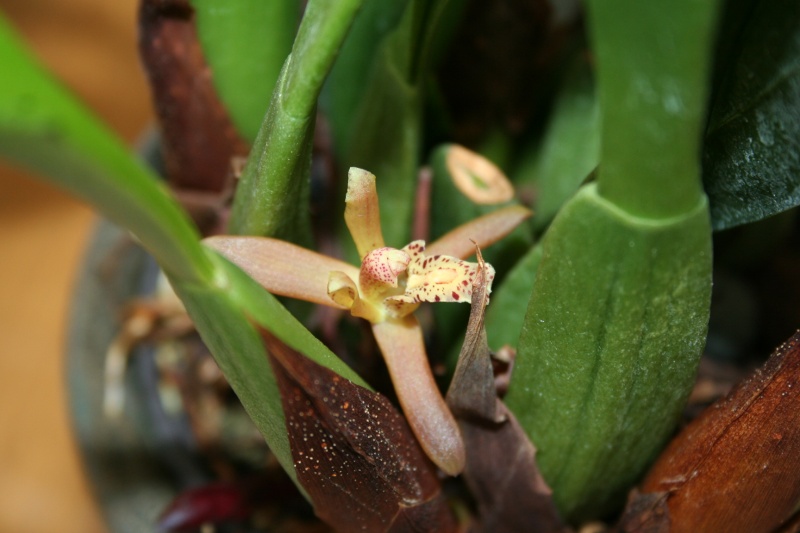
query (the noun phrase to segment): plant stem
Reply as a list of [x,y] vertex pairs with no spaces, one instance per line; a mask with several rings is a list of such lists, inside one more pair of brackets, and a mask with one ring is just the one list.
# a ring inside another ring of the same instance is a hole
[[704,107],[707,96],[707,76],[710,65],[710,51],[717,1],[678,0],[667,2],[643,2],[635,0],[592,0],[588,4],[597,69],[597,78],[602,119],[601,165],[598,173],[599,193],[614,204],[633,215],[648,218],[668,218],[684,214],[696,207],[703,192],[700,176],[700,136],[705,116]]
[[284,66],[277,84],[266,116],[258,134],[235,197],[230,227],[231,233],[282,237],[297,241],[310,240],[310,228],[306,206],[316,105],[323,83],[354,18],[364,0],[311,0],[308,4],[290,55]]

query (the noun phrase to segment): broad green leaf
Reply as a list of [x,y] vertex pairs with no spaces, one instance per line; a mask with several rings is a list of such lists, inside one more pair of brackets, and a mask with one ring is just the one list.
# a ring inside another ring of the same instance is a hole
[[250,142],[254,140],[266,112],[269,101],[282,66],[291,50],[300,14],[300,2],[296,0],[227,0],[222,3],[215,0],[191,0],[196,12],[196,22],[199,36],[207,60],[212,70],[213,82],[233,121],[242,136]]
[[25,48],[6,21],[0,15],[0,63],[7,74],[0,81],[0,155],[40,173],[49,180],[88,202],[104,216],[132,232],[156,258],[161,266],[175,278],[195,282],[211,279],[212,267],[199,244],[197,231],[155,175],[133,157],[123,143],[49,74]]
[[269,293],[235,266],[215,254],[208,252],[216,268],[215,281],[205,284],[189,283],[176,279],[171,279],[174,288],[183,302],[202,337],[236,394],[286,471],[295,479],[293,463],[278,388],[261,338],[253,324],[263,327],[294,349],[356,384],[369,389],[367,384],[320,342]]
[[563,206],[544,237],[542,255],[520,338],[513,379],[506,400],[539,450],[538,462],[562,513],[573,523],[600,517],[620,507],[630,486],[642,474],[671,433],[690,390],[703,346],[709,313],[711,281],[711,236],[707,202],[702,190],[699,171],[700,141],[716,3],[679,0],[667,3],[639,2],[635,0],[593,0],[588,4],[601,116],[601,159],[596,183],[584,187]]
[[719,230],[762,219],[800,204],[800,149],[797,142],[800,137],[800,5],[796,2],[758,2],[748,11],[749,2],[730,2],[732,8],[743,8],[743,18],[729,17],[734,26],[724,29],[732,35],[721,48],[719,61],[723,65],[706,135],[703,161],[704,183],[710,199],[713,228]]
[[710,228],[705,200],[686,216],[660,221],[630,216],[598,195],[595,183],[582,188],[558,214],[544,237],[542,255],[519,342],[518,353],[506,401],[539,450],[537,459],[562,513],[572,521],[595,518],[622,504],[627,491],[653,459],[674,428],[691,387],[704,342],[710,302],[711,274]]
[[326,77],[357,12],[364,0],[310,0],[307,6],[290,55],[284,64],[267,112],[256,139],[235,196],[230,226],[231,233],[272,236],[294,241],[310,242],[310,225],[307,207],[312,147],[317,100]]

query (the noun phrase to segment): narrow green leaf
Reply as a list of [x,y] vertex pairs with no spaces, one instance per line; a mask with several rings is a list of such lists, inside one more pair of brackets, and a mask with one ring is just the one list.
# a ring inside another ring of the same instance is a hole
[[227,0],[223,3],[213,0],[191,0],[196,12],[197,29],[206,58],[212,70],[213,82],[233,121],[242,136],[250,142],[254,140],[266,112],[269,101],[283,64],[291,50],[300,15],[300,6],[298,0]]
[[[536,215],[534,226],[541,231],[552,219],[558,210],[597,166],[599,161],[600,129],[599,111],[594,86],[594,81],[588,64],[581,55],[574,63],[564,82],[552,112],[547,131],[530,176],[526,179],[534,179],[537,185],[538,195],[535,207]],[[517,176],[516,182],[522,178]]]
[[310,226],[307,208],[311,155],[317,99],[323,84],[356,13],[364,0],[310,0],[307,6],[291,54],[284,64],[267,112],[244,171],[235,197],[230,227],[231,233],[272,236],[301,242],[310,240]]
[[396,28],[409,0],[384,0],[380,2],[367,2],[359,12],[334,64],[321,97],[321,104],[330,125],[334,148],[341,158],[350,141],[350,137],[355,131],[354,123],[357,118],[359,108],[370,87],[364,80],[369,79],[379,48],[375,44],[383,41],[387,34]]
[[[720,86],[716,92],[706,138],[703,166],[705,187],[710,199],[713,228],[719,230],[762,219],[800,204],[800,84],[800,4],[796,2],[757,2],[753,10],[745,10],[744,25],[725,28],[726,32],[733,34],[726,45],[721,48],[719,62],[724,65]],[[730,2],[732,8],[750,3]]]
[[397,28],[380,43],[358,112],[344,157],[348,164],[367,169],[378,177],[380,185],[380,208],[384,216],[391,214],[393,223],[383,225],[385,241],[391,246],[401,246],[409,241],[417,173],[420,164],[421,148],[422,104],[420,86],[410,78],[412,69],[410,56],[419,36],[419,26],[424,15],[424,8],[417,0],[409,2]]
[[131,231],[156,258],[163,268],[177,279],[192,281],[209,280],[212,275],[212,266],[201,249],[197,231],[155,175],[133,157],[124,145],[65,89],[45,71],[25,48],[6,21],[0,15],[0,63],[8,74],[0,82],[0,155],[43,174],[48,179],[88,202],[110,220]]

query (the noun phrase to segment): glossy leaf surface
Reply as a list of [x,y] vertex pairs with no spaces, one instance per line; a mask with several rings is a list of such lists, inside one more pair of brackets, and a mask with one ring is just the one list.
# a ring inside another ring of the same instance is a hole
[[738,16],[727,17],[732,24],[724,29],[728,38],[721,49],[722,72],[719,87],[716,92],[706,135],[703,161],[704,183],[710,199],[713,227],[718,230],[762,219],[800,204],[800,149],[797,144],[800,133],[800,5],[796,2],[759,2],[738,1],[729,3],[731,11],[739,10]]

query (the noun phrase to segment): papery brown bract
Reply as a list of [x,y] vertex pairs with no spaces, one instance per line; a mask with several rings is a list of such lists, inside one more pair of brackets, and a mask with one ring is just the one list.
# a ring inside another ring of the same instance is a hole
[[670,533],[669,511],[666,502],[668,493],[653,493],[643,494],[634,489],[629,496],[625,510],[615,530],[619,533]]
[[480,267],[473,291],[472,306],[465,339],[454,376],[446,399],[458,422],[467,450],[464,478],[477,503],[479,515],[471,530],[475,532],[507,533],[526,532],[554,533],[568,531],[559,516],[549,488],[539,472],[535,459],[535,448],[512,414],[497,396],[492,364],[484,326],[485,308],[488,302],[486,291],[486,269],[479,250],[477,254]]
[[745,533],[772,532],[783,526],[797,512],[800,499],[800,332],[781,346],[753,376],[736,387],[727,397],[713,405],[681,432],[662,454],[643,483],[641,490],[643,494],[663,494],[669,511],[670,532],[723,531],[727,533]]
[[456,530],[455,520],[441,492],[441,485],[434,468],[417,443],[404,419],[385,397],[354,384],[312,361],[284,344],[268,332],[262,330],[262,336],[267,347],[280,390],[297,478],[310,497],[317,515],[339,531],[448,532]]

